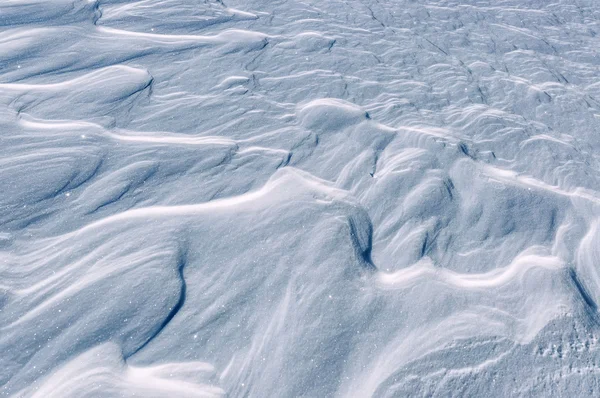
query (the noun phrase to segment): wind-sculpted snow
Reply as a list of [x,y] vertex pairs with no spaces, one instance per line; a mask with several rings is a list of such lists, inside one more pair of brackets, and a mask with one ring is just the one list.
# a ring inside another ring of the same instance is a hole
[[348,0],[342,1],[4,0],[0,8],[0,393],[12,397],[363,397],[598,396],[600,270],[600,3],[591,0],[409,1]]

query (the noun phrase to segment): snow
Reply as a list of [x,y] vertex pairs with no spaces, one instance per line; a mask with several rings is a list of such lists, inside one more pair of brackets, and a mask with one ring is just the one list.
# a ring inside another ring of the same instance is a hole
[[0,395],[14,397],[208,397],[595,396],[600,394],[598,354],[600,282],[600,3],[592,0],[468,0],[196,1],[174,0],[2,0],[0,8]]

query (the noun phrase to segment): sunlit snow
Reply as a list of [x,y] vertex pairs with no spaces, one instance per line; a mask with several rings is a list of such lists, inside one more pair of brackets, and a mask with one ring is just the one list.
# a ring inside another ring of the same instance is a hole
[[427,397],[600,397],[600,98],[600,0],[270,0],[0,0],[0,395],[14,397]]

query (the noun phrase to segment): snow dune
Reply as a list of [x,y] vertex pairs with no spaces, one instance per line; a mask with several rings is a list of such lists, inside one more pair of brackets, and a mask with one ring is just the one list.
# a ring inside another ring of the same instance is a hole
[[0,394],[13,397],[203,397],[598,396],[600,217],[600,4],[590,0],[546,2],[535,0],[468,1],[338,0],[331,1],[35,0],[6,0],[0,3],[0,366]]

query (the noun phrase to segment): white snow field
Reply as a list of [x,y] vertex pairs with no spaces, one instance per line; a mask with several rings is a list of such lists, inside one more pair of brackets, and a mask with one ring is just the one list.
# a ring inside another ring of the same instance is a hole
[[0,0],[0,395],[12,397],[561,397],[600,397],[600,0]]

